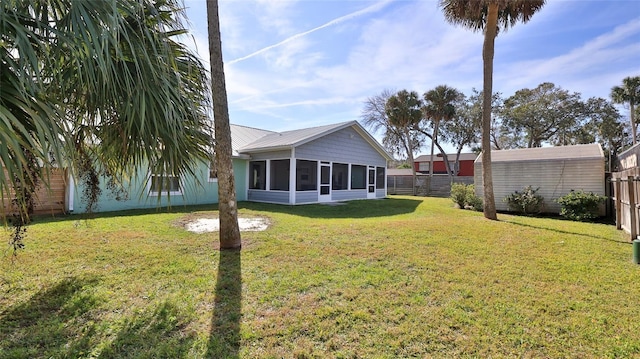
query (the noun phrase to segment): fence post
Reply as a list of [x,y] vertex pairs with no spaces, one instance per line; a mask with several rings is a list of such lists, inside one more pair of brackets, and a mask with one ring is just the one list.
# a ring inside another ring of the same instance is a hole
[[621,231],[622,227],[622,217],[621,184],[621,178],[615,178],[614,181],[614,191],[615,207],[616,229]]
[[636,214],[637,208],[636,210],[635,195],[635,180],[633,176],[628,176],[628,189],[629,199],[630,225],[630,234],[631,240],[635,239],[638,236]]

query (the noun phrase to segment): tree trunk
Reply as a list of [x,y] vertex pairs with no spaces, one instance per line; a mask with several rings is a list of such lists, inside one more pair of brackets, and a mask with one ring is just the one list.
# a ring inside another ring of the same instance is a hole
[[415,162],[413,154],[412,138],[410,133],[408,129],[404,129],[404,134],[406,142],[406,148],[405,148],[407,153],[408,159],[410,163],[412,171],[412,191],[413,195],[417,195],[416,188],[416,180],[417,176],[416,175]]
[[635,145],[636,143],[636,139],[637,133],[636,129],[635,116],[635,106],[634,101],[629,101],[630,114],[630,118],[632,134],[632,144]]
[[493,69],[494,47],[495,38],[497,34],[497,27],[498,5],[493,2],[488,5],[488,12],[483,49],[483,102],[482,125],[482,171],[483,185],[484,207],[483,211],[486,219],[497,220],[492,178],[491,159],[491,124],[492,102],[492,81]]
[[215,160],[218,173],[218,192],[220,231],[219,230],[220,249],[241,248],[241,239],[237,216],[237,206],[234,175],[233,171],[231,139],[227,97],[221,43],[220,27],[217,0],[207,0],[208,32],[211,70],[215,139]]

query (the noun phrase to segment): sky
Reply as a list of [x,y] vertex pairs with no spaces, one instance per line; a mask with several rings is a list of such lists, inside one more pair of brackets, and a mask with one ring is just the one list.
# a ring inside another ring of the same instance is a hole
[[[359,120],[365,100],[386,90],[413,90],[421,94],[442,84],[454,87],[466,94],[482,87],[482,51],[483,35],[446,22],[436,0],[296,0],[219,0],[223,54],[231,123],[276,131],[282,131]],[[494,89],[506,98],[523,88],[534,88],[544,82],[551,82],[568,91],[581,93],[583,100],[594,96],[608,98],[612,86],[620,85],[625,76],[640,76],[640,0],[547,0],[546,5],[525,24],[521,23],[498,35],[495,42]],[[208,67],[208,51],[206,5],[205,0],[184,0],[191,36],[184,41],[199,54]]]

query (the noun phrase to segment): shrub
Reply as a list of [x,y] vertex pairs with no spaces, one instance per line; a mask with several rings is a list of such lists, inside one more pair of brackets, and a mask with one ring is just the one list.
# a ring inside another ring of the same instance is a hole
[[560,215],[568,219],[579,221],[589,221],[595,219],[599,216],[599,206],[605,201],[606,197],[595,194],[591,192],[587,193],[581,190],[577,191],[572,190],[570,193],[557,199],[557,203],[561,205]]
[[463,209],[465,208],[466,198],[467,192],[466,185],[461,183],[453,183],[451,187],[450,197],[454,203],[458,205],[459,208]]
[[453,183],[451,189],[451,193],[450,197],[454,203],[458,205],[459,208],[463,209],[470,208],[478,211],[482,211],[482,199],[475,194],[475,190],[474,185],[467,185],[460,183]]
[[505,197],[503,200],[507,205],[510,211],[512,211],[524,214],[532,214],[539,213],[542,211],[544,203],[544,197],[540,195],[536,194],[539,189],[540,188],[534,189],[530,186],[526,186],[522,192],[515,191],[515,192]]

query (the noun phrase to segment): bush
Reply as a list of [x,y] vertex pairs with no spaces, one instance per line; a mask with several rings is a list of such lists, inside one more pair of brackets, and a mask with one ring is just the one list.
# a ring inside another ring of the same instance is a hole
[[478,211],[482,211],[482,205],[483,207],[482,199],[475,194],[475,190],[474,185],[467,185],[460,183],[453,183],[451,189],[451,193],[450,197],[454,203],[458,205],[459,208],[464,209],[469,208]]
[[599,214],[599,206],[605,201],[606,197],[595,194],[591,192],[587,193],[581,190],[577,191],[572,190],[570,193],[557,199],[557,203],[561,205],[560,215],[568,219],[579,221],[589,221],[598,218]]
[[503,200],[507,205],[510,211],[526,214],[536,214],[542,211],[544,203],[544,197],[540,195],[536,194],[539,189],[540,188],[534,189],[530,186],[526,186],[522,192],[515,191],[515,192],[505,197]]

